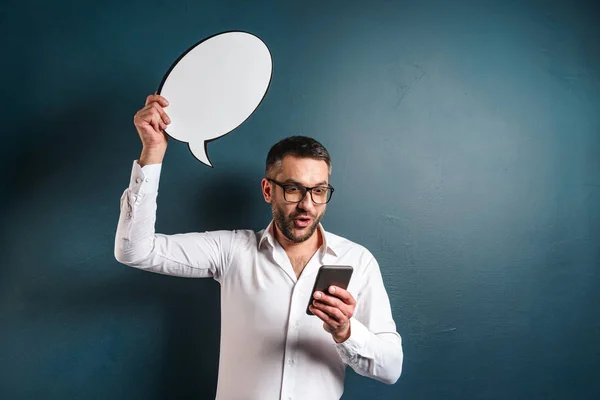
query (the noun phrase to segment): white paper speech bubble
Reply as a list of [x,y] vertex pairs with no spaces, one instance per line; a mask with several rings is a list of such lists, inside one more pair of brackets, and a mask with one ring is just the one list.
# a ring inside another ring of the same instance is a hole
[[176,140],[188,143],[191,152],[201,162],[212,167],[207,152],[207,143],[228,133],[243,123],[257,108],[266,94],[270,84],[272,73],[272,60],[269,48],[257,37],[247,32],[231,31],[212,36],[196,44],[182,54],[174,63],[164,77],[157,92],[169,101],[169,105],[165,110],[172,121],[165,132]]

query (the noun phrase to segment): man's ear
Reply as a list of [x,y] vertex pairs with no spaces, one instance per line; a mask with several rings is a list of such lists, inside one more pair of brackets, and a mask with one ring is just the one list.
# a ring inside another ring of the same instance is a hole
[[273,187],[269,181],[265,178],[263,178],[261,182],[261,186],[263,195],[264,198],[267,203],[271,203],[272,199],[272,193]]

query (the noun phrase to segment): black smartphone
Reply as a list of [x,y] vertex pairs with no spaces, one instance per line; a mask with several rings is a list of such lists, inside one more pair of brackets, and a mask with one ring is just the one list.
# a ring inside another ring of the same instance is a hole
[[315,291],[320,291],[325,293],[331,295],[328,291],[328,288],[332,285],[342,288],[346,290],[349,284],[353,271],[353,267],[344,265],[322,265],[319,269],[313,289],[311,292],[306,311],[307,315],[314,315],[309,308],[310,305],[314,299],[313,294],[314,296]]

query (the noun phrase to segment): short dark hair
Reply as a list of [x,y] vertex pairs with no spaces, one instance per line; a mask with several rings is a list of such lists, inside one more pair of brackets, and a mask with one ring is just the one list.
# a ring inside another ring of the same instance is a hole
[[268,177],[270,171],[275,167],[280,166],[284,157],[289,155],[304,158],[310,158],[325,161],[331,175],[331,161],[329,153],[323,145],[314,139],[306,136],[292,136],[281,140],[272,146],[268,153],[266,161],[266,173]]

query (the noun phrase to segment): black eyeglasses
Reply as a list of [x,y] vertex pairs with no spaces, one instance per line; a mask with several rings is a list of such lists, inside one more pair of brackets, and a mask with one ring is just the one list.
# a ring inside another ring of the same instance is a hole
[[312,187],[307,187],[296,184],[283,184],[267,177],[267,180],[279,186],[283,189],[284,199],[289,202],[298,203],[302,201],[306,195],[307,192],[310,192],[312,201],[316,204],[327,204],[331,199],[334,189],[331,185],[323,186],[323,185]]

